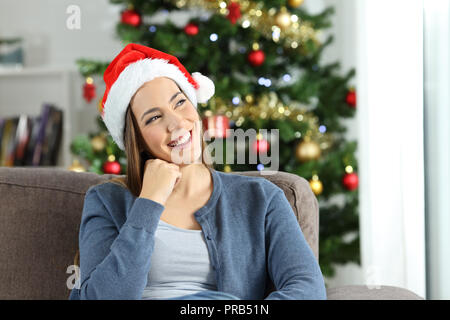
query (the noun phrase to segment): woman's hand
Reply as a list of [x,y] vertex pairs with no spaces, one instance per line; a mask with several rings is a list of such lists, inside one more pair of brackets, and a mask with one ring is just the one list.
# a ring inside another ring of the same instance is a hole
[[164,205],[178,182],[181,178],[181,173],[178,165],[159,159],[150,159],[145,162],[144,169],[144,174],[142,188],[139,197],[146,198],[160,203]]

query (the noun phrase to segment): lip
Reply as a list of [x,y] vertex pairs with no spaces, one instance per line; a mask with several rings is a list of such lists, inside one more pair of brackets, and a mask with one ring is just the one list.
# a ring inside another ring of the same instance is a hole
[[171,147],[169,144],[168,146],[169,148],[176,149],[183,149],[189,146],[192,142],[192,131],[193,130],[189,131],[190,136],[189,140],[182,144],[180,144],[174,147]]

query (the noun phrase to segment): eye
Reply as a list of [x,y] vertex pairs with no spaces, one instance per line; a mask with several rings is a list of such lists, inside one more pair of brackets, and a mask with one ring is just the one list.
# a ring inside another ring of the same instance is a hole
[[147,120],[145,124],[147,125],[153,121],[153,119],[160,117],[161,116],[156,116],[152,117],[148,120]]
[[[185,104],[183,103],[187,100],[185,99],[181,99],[177,104],[177,106],[179,106],[183,104]],[[179,103],[182,102],[181,104]]]
[[[150,119],[146,121],[145,125],[147,125],[155,120],[152,119],[155,119],[156,117],[156,119],[160,117],[161,116],[155,116],[150,118],[148,118]],[[177,102],[176,107],[180,106],[187,100],[185,99],[181,99],[181,100]]]

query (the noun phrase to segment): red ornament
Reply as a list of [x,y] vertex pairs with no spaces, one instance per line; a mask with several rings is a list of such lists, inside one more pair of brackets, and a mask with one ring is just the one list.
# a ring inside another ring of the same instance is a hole
[[342,182],[345,188],[351,191],[357,189],[358,185],[358,177],[356,173],[347,173],[349,174],[345,174],[342,180]]
[[237,20],[241,17],[240,6],[240,4],[235,2],[230,2],[227,8],[229,12],[227,16],[227,17],[233,25],[234,24],[235,24]]
[[103,165],[103,172],[106,174],[120,174],[121,170],[121,167],[119,162],[115,161],[106,161]]
[[356,106],[356,93],[354,89],[352,89],[347,93],[346,100],[347,104],[353,108],[357,107]]
[[253,50],[249,53],[248,58],[248,60],[251,65],[255,66],[259,66],[263,64],[265,60],[265,55],[263,51],[261,50]]
[[121,22],[124,24],[130,25],[136,27],[140,25],[141,21],[141,17],[135,10],[131,10],[127,9],[121,13]]
[[199,31],[199,29],[197,25],[193,23],[190,23],[185,26],[184,31],[187,35],[192,36],[197,35]]
[[204,130],[208,135],[209,137],[214,138],[224,138],[228,137],[228,134],[227,129],[229,129],[229,118],[223,115],[213,115],[215,116],[206,117],[202,119],[202,123],[204,128]]
[[93,82],[88,80],[85,83],[83,86],[83,96],[85,100],[89,103],[90,103],[92,99],[96,97],[96,87]]
[[267,153],[267,152],[269,149],[270,145],[268,141],[264,139],[260,139],[262,140],[256,140],[253,142],[252,149],[255,154],[263,153]]

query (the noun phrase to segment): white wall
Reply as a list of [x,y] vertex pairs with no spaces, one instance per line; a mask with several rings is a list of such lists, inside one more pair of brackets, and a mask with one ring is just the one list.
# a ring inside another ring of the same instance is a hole
[[[323,6],[334,6],[335,10],[335,14],[331,20],[333,25],[325,34],[334,34],[334,41],[324,52],[322,63],[328,63],[339,61],[341,65],[340,72],[342,76],[346,75],[352,68],[356,68],[356,75],[349,84],[355,86],[358,91],[357,82],[358,71],[357,66],[357,43],[356,4],[358,0],[323,0]],[[366,283],[366,276],[363,272],[362,267],[355,263],[346,263],[348,264],[336,266],[336,274],[333,278],[327,279],[327,284],[331,287],[335,287],[343,285],[353,285]],[[348,140],[359,140],[359,125],[356,117],[351,119],[343,119],[342,122],[347,128],[346,136]],[[342,197],[337,197],[333,200],[340,205],[344,202]],[[359,148],[355,155],[359,159]],[[359,192],[365,192],[360,189]]]
[[[76,59],[82,57],[97,59],[111,59],[117,51],[121,49],[120,41],[114,39],[114,28],[119,18],[119,6],[109,4],[109,0],[98,0],[94,1],[84,0],[2,0],[0,4],[0,36],[7,36],[20,35],[25,37],[30,50],[25,57],[26,66],[51,65],[73,67]],[[81,28],[72,30],[67,27],[66,22],[70,14],[65,12],[70,5],[78,5],[81,10]]]
[[[332,19],[333,27],[328,30],[326,34],[334,34],[334,42],[324,51],[323,62],[328,63],[339,61],[341,64],[341,74],[346,75],[350,69],[355,68],[358,76],[357,63],[357,40],[356,7],[357,0],[322,0],[325,7],[334,6],[336,12]],[[343,120],[346,125],[348,130],[347,137],[350,140],[358,140],[358,124],[356,118]],[[354,77],[348,85],[357,85],[357,77]]]

